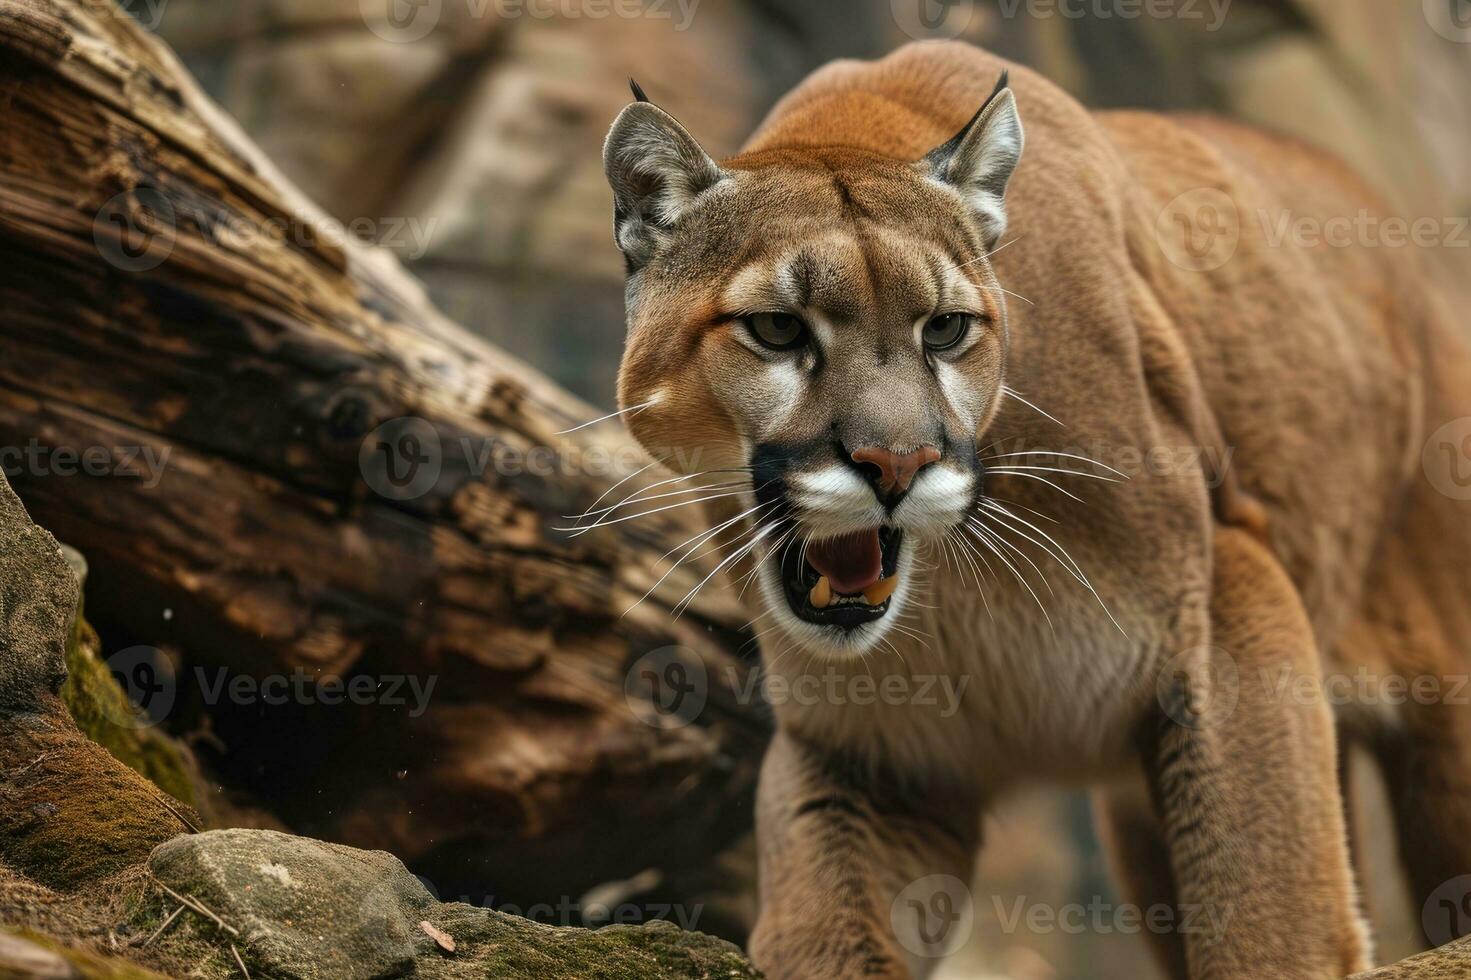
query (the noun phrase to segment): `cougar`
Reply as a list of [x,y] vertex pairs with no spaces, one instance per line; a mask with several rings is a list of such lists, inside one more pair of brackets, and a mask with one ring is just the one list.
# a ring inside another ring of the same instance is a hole
[[[773,699],[776,725],[758,787],[759,915],[749,943],[754,961],[770,978],[923,977],[947,948],[945,924],[963,918],[985,813],[1008,794],[1037,782],[1087,786],[1124,895],[1142,907],[1201,910],[1196,925],[1151,933],[1165,972],[1187,978],[1338,978],[1370,966],[1372,948],[1351,858],[1342,758],[1357,743],[1379,758],[1394,800],[1405,866],[1432,937],[1448,928],[1433,898],[1471,870],[1471,712],[1458,689],[1471,649],[1471,478],[1453,468],[1471,458],[1471,333],[1454,320],[1412,251],[1275,233],[1387,208],[1340,162],[1291,139],[1209,117],[1090,111],[1039,75],[960,42],[925,42],[873,62],[839,61],[817,71],[778,103],[741,152],[720,162],[640,91],[614,122],[603,152],[626,269],[627,339],[619,376],[620,410],[636,439],[675,474],[654,495],[704,507],[711,546],[753,607],[767,682],[793,692],[815,675],[819,697]],[[918,696],[937,677],[959,697],[947,712]]]

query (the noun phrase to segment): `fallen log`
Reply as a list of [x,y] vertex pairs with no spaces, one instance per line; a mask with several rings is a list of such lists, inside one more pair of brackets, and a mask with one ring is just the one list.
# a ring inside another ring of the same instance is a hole
[[533,976],[550,980],[578,980],[595,974],[634,978],[756,977],[735,946],[663,922],[588,930],[547,927],[522,917],[440,901],[391,854],[358,850],[268,830],[196,831],[195,815],[81,733],[59,692],[73,659],[79,584],[53,536],[33,524],[2,476],[0,480],[0,775],[0,976],[10,980],[162,980],[163,976],[221,979],[256,976],[307,979],[338,976],[467,978]]
[[[202,94],[165,47],[104,0],[0,0],[0,462],[32,514],[91,562],[88,614],[113,644],[141,648],[173,728],[203,728],[219,771],[299,832],[396,853],[448,894],[517,902],[550,901],[651,867],[677,875],[744,833],[765,719],[735,694],[744,677],[742,616],[717,576],[677,620],[669,611],[711,571],[698,556],[660,582],[662,556],[701,530],[686,507],[576,535],[556,530],[633,474],[603,505],[658,481],[616,420],[587,425],[598,414],[532,370],[445,320],[390,255],[336,231]],[[656,704],[667,669],[695,696],[673,716]],[[368,678],[372,693],[323,705],[334,679]],[[277,678],[291,691],[283,704],[266,703]]]

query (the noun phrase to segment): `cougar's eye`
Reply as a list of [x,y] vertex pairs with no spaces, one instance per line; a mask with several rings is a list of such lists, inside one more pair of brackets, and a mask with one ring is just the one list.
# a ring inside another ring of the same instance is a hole
[[940,351],[953,347],[963,339],[971,328],[975,318],[969,314],[959,313],[952,313],[934,317],[922,329],[922,340],[926,348],[931,351]]
[[758,313],[744,318],[744,324],[753,337],[764,346],[773,350],[790,350],[804,345],[808,338],[808,328],[802,320],[794,315],[783,313]]

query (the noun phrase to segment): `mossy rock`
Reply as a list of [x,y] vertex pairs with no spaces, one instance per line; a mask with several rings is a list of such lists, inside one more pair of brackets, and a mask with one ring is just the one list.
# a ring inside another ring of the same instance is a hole
[[0,860],[41,885],[68,892],[142,862],[154,846],[199,822],[189,807],[170,801],[156,786],[80,733],[57,694],[65,681],[68,632],[78,607],[78,584],[53,536],[33,524],[5,481],[0,476]]
[[[744,980],[759,977],[734,945],[663,922],[600,929],[558,928],[471,905],[441,903],[391,854],[354,849],[271,831],[223,830],[179,837],[159,846],[148,861],[153,880],[216,914],[228,930],[191,911],[189,931],[167,933],[157,943],[168,956],[177,944],[198,962],[200,936],[211,937],[220,950],[236,943],[252,972],[287,978],[335,977],[363,980],[409,975],[454,980],[491,977],[508,980],[581,980],[593,976],[610,980]],[[142,904],[133,925],[136,934],[152,928],[180,902],[161,891]],[[442,939],[452,937],[453,951]]]
[[191,806],[197,804],[192,765],[184,750],[175,742],[155,728],[150,727],[109,673],[107,665],[100,655],[100,640],[79,610],[73,621],[66,650],[67,679],[59,692],[78,727],[88,738],[107,749],[114,757],[148,779],[175,799]]
[[68,892],[144,861],[155,845],[197,824],[198,816],[181,804],[169,802],[160,790],[77,732],[59,709],[54,715],[32,715],[0,719],[0,769],[6,770],[0,805],[0,858],[38,883]]

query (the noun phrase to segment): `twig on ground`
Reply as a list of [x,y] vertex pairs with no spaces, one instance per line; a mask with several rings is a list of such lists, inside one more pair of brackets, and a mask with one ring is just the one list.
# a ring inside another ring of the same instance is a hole
[[154,878],[154,882],[161,889],[176,900],[186,905],[192,910],[212,920],[216,925],[236,938],[240,937],[239,931],[225,922],[222,918],[196,899],[180,894]]
[[179,916],[187,907],[181,903],[163,922],[151,935],[140,944],[140,948],[145,948],[160,936]]
[[193,833],[200,833],[201,829],[193,823],[181,812],[167,801],[161,797],[155,796],[155,800],[181,822],[186,827]]

